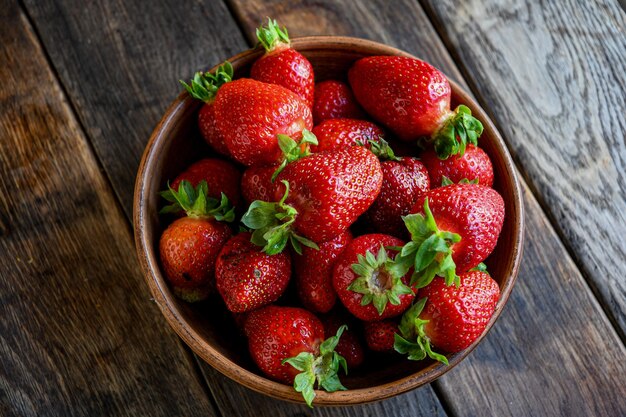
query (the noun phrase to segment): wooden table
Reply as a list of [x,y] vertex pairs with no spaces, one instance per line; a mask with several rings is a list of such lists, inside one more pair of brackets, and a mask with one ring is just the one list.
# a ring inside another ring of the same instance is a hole
[[[626,114],[626,15],[617,2],[551,0],[534,5],[512,0],[454,0],[350,1],[295,1],[67,0],[0,0],[0,416],[274,416],[554,416],[626,416]],[[470,357],[435,383],[387,401],[359,407],[315,410],[266,398],[229,381],[193,355],[170,329],[150,297],[136,261],[130,220],[134,179],[143,148],[160,115],[181,89],[177,82],[254,44],[254,29],[268,15],[288,26],[291,35],[332,34],[362,37],[394,45],[431,62],[472,92],[502,131],[524,182],[526,214],[525,257],[511,299],[493,330]]]

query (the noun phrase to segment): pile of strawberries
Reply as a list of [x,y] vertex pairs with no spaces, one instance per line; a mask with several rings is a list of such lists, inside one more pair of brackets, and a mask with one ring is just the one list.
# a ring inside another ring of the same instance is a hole
[[[172,181],[162,196],[170,203],[161,210],[174,219],[161,236],[159,249],[163,270],[174,292],[185,301],[198,302],[217,292],[247,337],[250,355],[263,373],[275,380],[294,385],[310,406],[317,387],[330,391],[346,389],[339,381],[338,372],[362,365],[367,350],[405,354],[410,361],[431,358],[447,363],[445,355],[465,349],[481,335],[494,311],[500,290],[482,263],[495,247],[504,221],[504,202],[493,188],[493,169],[488,155],[476,145],[483,126],[464,105],[450,110],[451,85],[443,74],[426,62],[406,57],[374,56],[355,61],[347,75],[348,83],[336,80],[314,83],[314,68],[304,56],[291,48],[287,32],[271,20],[256,32],[267,52],[252,65],[249,78],[233,79],[233,69],[227,61],[213,73],[197,73],[187,88],[192,96],[205,102],[198,115],[200,132],[218,156],[197,161]],[[294,286],[298,300],[282,297],[289,285]]]

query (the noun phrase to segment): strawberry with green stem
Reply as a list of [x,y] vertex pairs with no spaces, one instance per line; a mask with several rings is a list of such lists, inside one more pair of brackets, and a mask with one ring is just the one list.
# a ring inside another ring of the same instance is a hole
[[261,252],[259,247],[250,242],[251,233],[243,232],[233,237],[224,244],[216,261],[215,276],[217,288],[229,311],[239,313],[250,311],[275,301],[283,294],[287,287],[291,276],[291,258],[288,252],[271,255]]
[[223,155],[230,155],[223,137],[217,128],[213,103],[220,87],[226,83],[232,81],[233,75],[233,68],[229,61],[225,61],[214,73],[206,72],[196,72],[192,80],[188,84],[181,80],[180,82],[192,97],[205,103],[200,110],[198,114],[198,125],[201,133],[204,139],[214,150]]
[[450,353],[455,353],[467,348],[478,339],[485,330],[495,310],[500,294],[499,286],[486,271],[473,270],[460,275],[459,287],[446,285],[442,278],[436,278],[420,292],[422,299],[406,312],[402,319],[395,341],[395,349],[402,354],[408,354],[410,360],[421,360],[427,356],[447,364],[446,357],[432,351],[432,346]]
[[267,52],[252,65],[250,73],[251,78],[262,82],[279,85],[292,91],[302,98],[308,106],[312,108],[314,97],[314,74],[312,65],[304,56],[290,46],[290,41],[286,27],[280,28],[276,21],[268,18],[267,24],[256,29],[256,33],[259,43]]
[[295,390],[301,393],[310,408],[315,397],[315,384],[329,392],[346,389],[339,380],[338,375],[340,366],[347,375],[347,365],[345,359],[334,350],[347,326],[340,326],[335,335],[325,339],[323,323],[311,313],[301,308],[285,307],[270,305],[249,313],[245,325],[245,332],[248,337],[248,347],[253,360],[262,371],[271,378],[284,383],[293,383]]
[[484,185],[469,184],[453,184],[431,190],[419,198],[409,214],[403,218],[406,226],[411,235],[411,241],[402,247],[395,261],[402,271],[414,270],[411,281],[417,288],[425,287],[437,276],[443,277],[448,285],[459,283],[459,273],[465,272],[481,263],[495,248],[504,220],[505,210],[503,198],[494,190]]
[[333,274],[333,286],[339,298],[348,311],[356,317],[365,321],[375,321],[400,315],[409,307],[415,296],[414,292],[408,285],[410,274],[397,268],[393,260],[396,251],[389,248],[402,246],[404,242],[392,236],[380,234],[367,234],[354,239],[344,250],[335,263]]
[[319,143],[311,146],[311,152],[319,152],[343,149],[347,146],[353,146],[358,145],[370,148],[372,142],[376,142],[385,136],[385,132],[378,126],[370,121],[354,119],[343,118],[341,119],[328,119],[315,126],[312,131]]
[[463,154],[468,144],[477,144],[477,140],[483,130],[481,122],[471,115],[470,108],[461,104],[453,112],[450,108],[451,92],[450,85],[445,75],[431,65],[415,58],[394,56],[371,56],[359,60],[350,68],[348,76],[350,84],[359,104],[376,120],[388,127],[403,141],[414,141],[422,137],[428,137],[433,144],[438,156],[444,159],[452,155]]
[[491,161],[485,151],[478,147],[472,144],[468,144],[464,154],[454,155],[446,159],[440,159],[432,148],[421,153],[421,160],[427,168],[431,179],[433,188],[444,185],[443,181],[445,177],[453,183],[457,183],[464,179],[475,181],[480,184],[486,186],[491,187],[493,183],[494,177],[493,169]]
[[183,180],[177,190],[172,189],[162,192],[161,196],[171,203],[162,209],[160,213],[174,213],[185,212],[186,216],[178,219],[169,225],[160,237],[159,246],[159,253],[165,275],[177,296],[189,302],[201,301],[207,297],[215,286],[214,281],[215,264],[221,248],[232,235],[231,229],[223,222],[232,222],[234,218],[234,210],[223,192],[219,200],[207,196],[207,184],[202,180],[195,189],[188,181]]
[[275,196],[278,201],[274,203],[254,201],[241,220],[247,227],[254,229],[253,242],[263,247],[267,253],[279,253],[290,241],[297,253],[302,252],[302,245],[317,248],[318,244],[329,240],[344,232],[371,204],[379,193],[382,182],[382,175],[379,162],[375,155],[365,148],[355,146],[336,151],[312,154],[288,164],[277,176]]

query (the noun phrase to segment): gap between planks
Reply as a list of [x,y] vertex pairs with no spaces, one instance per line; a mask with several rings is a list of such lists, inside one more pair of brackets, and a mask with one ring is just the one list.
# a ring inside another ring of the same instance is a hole
[[[596,284],[590,278],[587,270],[568,242],[568,240],[551,211],[547,209],[546,202],[516,156],[512,153],[513,160],[519,174],[538,203],[542,212],[549,221],[563,247],[584,279],[585,283],[624,346],[626,346],[626,334],[619,325],[615,316],[601,298]],[[498,122],[476,84],[473,76],[454,47],[450,39],[442,29],[443,23],[425,0],[415,0],[424,11],[434,31],[441,40],[445,48],[452,58],[457,68],[466,82],[472,94],[488,115],[508,145],[509,141],[500,126]],[[623,8],[626,0],[619,0]]]
[[[126,215],[121,202],[119,194],[115,191],[110,177],[105,169],[99,156],[95,151],[91,138],[78,114],[77,110],[64,84],[62,83],[57,70],[52,61],[47,50],[42,41],[41,35],[31,15],[22,0],[18,0],[18,4],[24,16],[34,35],[46,62],[52,73],[53,78],[59,87],[63,99],[66,103],[69,109],[71,115],[76,121],[80,130],[86,139],[87,148],[96,162],[98,169],[105,179],[106,186],[114,198],[117,214],[125,219],[126,230],[134,248],[134,229],[131,220]],[[200,368],[197,357],[187,345],[179,338],[177,338],[179,344],[183,350],[198,382],[218,416],[222,417],[223,415],[205,377]]]

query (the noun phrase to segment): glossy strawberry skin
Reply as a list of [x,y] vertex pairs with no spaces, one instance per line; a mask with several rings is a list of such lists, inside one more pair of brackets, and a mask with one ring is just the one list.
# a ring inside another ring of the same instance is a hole
[[478,183],[488,187],[492,187],[494,177],[492,164],[488,156],[482,149],[469,143],[463,156],[454,155],[444,160],[438,158],[434,150],[428,150],[422,153],[421,159],[428,170],[432,183],[432,189],[441,186],[443,177],[444,176],[456,183],[464,179],[473,180],[478,179]]
[[255,166],[250,167],[244,171],[241,180],[241,190],[244,200],[249,204],[256,200],[259,200],[269,202],[274,201],[275,184],[271,182],[271,178],[278,166]]
[[226,195],[233,206],[238,207],[241,203],[240,183],[242,174],[232,163],[221,159],[211,158],[207,158],[196,162],[189,166],[185,171],[178,175],[170,185],[172,189],[177,190],[182,180],[188,180],[193,186],[197,186],[199,182],[203,180],[207,182],[208,196],[213,198],[220,199],[222,191]]
[[451,89],[448,80],[441,72],[429,64],[414,58],[391,56],[374,56],[360,59],[351,68],[348,75],[350,84],[359,104],[376,120],[388,127],[402,140],[412,141],[421,136],[430,136],[450,112]]
[[453,184],[433,189],[422,195],[411,210],[411,213],[423,213],[424,199],[428,198],[429,206],[439,230],[457,233],[461,236],[461,241],[452,245],[452,258],[456,265],[457,275],[477,266],[494,250],[504,221],[505,211],[503,199],[496,191],[486,186],[475,184]]
[[282,365],[281,362],[285,359],[297,356],[300,352],[309,352],[315,355],[319,354],[319,345],[324,339],[324,328],[320,320],[311,313],[301,308],[285,307],[270,305],[251,312],[246,319],[245,332],[248,337],[248,347],[253,360],[264,373],[273,379],[290,385],[299,371],[289,364]]
[[297,51],[285,45],[267,53],[256,61],[252,66],[250,74],[251,78],[262,82],[279,85],[286,88],[295,93],[306,102],[309,107],[313,106],[314,96],[314,73],[313,68],[309,60]]
[[369,141],[372,140],[377,142],[380,138],[385,136],[384,131],[374,123],[365,120],[349,119],[345,118],[343,119],[332,119],[326,120],[313,128],[312,132],[316,137],[318,141],[318,145],[311,145],[310,149],[313,152],[340,150],[348,146],[355,146],[359,140],[369,149]]
[[172,222],[161,236],[159,244],[160,257],[165,275],[172,286],[176,294],[187,301],[198,301],[206,297],[214,287],[214,276],[217,257],[221,249],[231,236],[231,230],[226,224],[211,220],[183,217]]
[[285,134],[295,139],[299,138],[302,129],[312,129],[312,116],[309,106],[295,93],[279,85],[265,83],[250,79],[242,78],[223,85],[219,90],[214,101],[216,125],[225,140],[231,156],[239,162],[247,166],[256,165],[270,165],[279,162],[283,157],[276,138],[277,134]]
[[447,352],[454,353],[467,348],[480,336],[485,329],[494,312],[500,293],[498,285],[487,273],[478,271],[471,271],[459,276],[461,284],[458,288],[454,285],[447,286],[442,278],[437,277],[427,286],[420,290],[420,297],[427,297],[427,302],[420,316],[421,319],[430,320],[425,325],[425,332],[434,346]]
[[378,232],[403,237],[407,234],[401,216],[408,214],[418,198],[430,188],[430,182],[427,170],[423,163],[415,158],[403,157],[398,161],[385,161],[381,163],[383,175],[383,183],[380,194],[365,215],[366,220]]
[[219,254],[216,264],[216,278],[217,288],[229,311],[237,313],[249,311],[274,302],[282,295],[288,285],[291,273],[291,261],[288,251],[275,255],[268,255],[262,252],[259,247],[250,242],[250,233],[241,233],[229,240],[224,246]]
[[325,335],[325,339],[336,335],[339,328],[343,325],[349,326],[343,333],[335,350],[339,354],[345,358],[349,370],[359,367],[363,362],[365,358],[365,352],[362,344],[357,334],[357,325],[354,319],[346,313],[334,311],[320,318],[324,327]]
[[331,310],[336,301],[336,296],[335,291],[332,285],[332,274],[334,262],[344,249],[348,243],[352,241],[352,234],[347,230],[331,240],[319,244],[319,250],[307,247],[303,248],[302,255],[294,255],[294,273],[298,296],[303,306],[309,310],[314,312],[325,313]]
[[[341,302],[351,314],[363,321],[377,321],[400,315],[410,306],[414,298],[414,294],[403,294],[399,296],[400,305],[387,304],[382,314],[378,313],[373,303],[361,306],[362,294],[349,290],[348,286],[359,276],[352,270],[352,265],[358,263],[358,255],[364,255],[369,251],[376,255],[381,246],[403,246],[405,242],[392,236],[381,234],[368,234],[357,237],[348,245],[336,261],[333,272],[333,286]],[[408,285],[411,271],[401,278],[404,283]],[[387,249],[388,257],[393,258],[397,252]]]
[[285,180],[290,183],[290,191],[286,203],[294,207],[298,212],[294,225],[296,232],[319,244],[331,239],[344,232],[372,204],[379,192],[382,184],[382,173],[378,159],[372,152],[359,146],[354,146],[334,152],[316,153],[288,164],[276,179],[275,202],[284,195],[285,187],[280,181]]
[[397,321],[389,319],[375,322],[364,322],[364,332],[367,345],[370,350],[380,352],[389,352],[394,351],[394,334],[399,332]]
[[348,118],[353,119],[361,119],[365,118],[365,114],[356,101],[354,95],[347,84],[343,82],[335,80],[328,80],[316,84],[314,93],[313,114],[314,125],[317,125],[325,120],[330,119]]
[[223,137],[217,128],[216,125],[215,115],[213,103],[205,103],[201,108],[198,114],[198,125],[202,136],[207,143],[217,152],[228,157],[229,152]]

